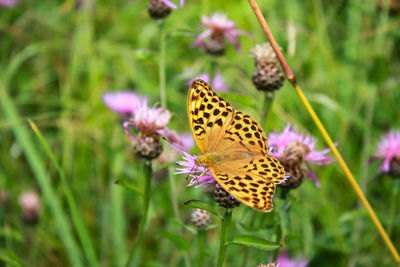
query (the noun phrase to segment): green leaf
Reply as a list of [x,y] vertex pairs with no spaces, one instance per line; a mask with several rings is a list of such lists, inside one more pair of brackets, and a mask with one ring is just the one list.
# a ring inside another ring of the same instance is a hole
[[143,48],[139,48],[134,50],[134,55],[137,60],[146,61],[151,61],[155,59],[154,54],[148,49]]
[[189,244],[184,238],[179,235],[175,234],[162,230],[161,230],[157,233],[162,237],[166,238],[169,240],[173,243],[174,243],[176,247],[180,250],[186,250],[189,248]]
[[6,263],[10,266],[16,266],[20,267],[21,266],[25,266],[23,263],[14,252],[4,249],[0,249],[0,261],[2,261]]
[[256,237],[245,235],[238,235],[240,236],[235,236],[232,241],[227,243],[226,245],[230,245],[235,244],[242,245],[247,247],[254,248],[267,251],[271,251],[282,247],[282,245],[278,243],[270,241]]
[[197,233],[197,229],[196,228],[192,226],[187,224],[188,223],[183,223],[182,221],[175,218],[171,218],[173,219],[170,219],[170,222],[175,225],[181,227],[190,232],[193,234],[196,234]]
[[209,212],[220,218],[222,218],[220,214],[218,213],[216,209],[206,202],[197,200],[190,200],[183,203],[188,207],[197,208],[208,211]]
[[135,186],[127,182],[125,178],[119,178],[121,179],[117,179],[114,183],[117,185],[119,185],[128,189],[134,192],[139,195],[143,196],[143,192]]

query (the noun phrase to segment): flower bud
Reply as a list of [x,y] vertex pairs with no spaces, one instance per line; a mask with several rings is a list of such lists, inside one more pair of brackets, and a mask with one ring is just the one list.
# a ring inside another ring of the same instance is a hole
[[157,158],[161,153],[163,149],[162,144],[160,140],[160,135],[156,133],[146,134],[140,133],[139,136],[134,144],[133,149],[135,154],[140,157],[145,159],[150,160]]
[[148,6],[148,11],[150,16],[154,19],[163,19],[165,18],[171,13],[172,9],[168,6],[161,0],[150,0]]
[[239,206],[241,202],[234,198],[227,192],[221,187],[217,184],[214,191],[214,199],[217,203],[218,205],[223,207],[226,208],[234,208]]
[[19,202],[22,208],[22,218],[24,222],[28,224],[33,225],[37,223],[39,219],[40,207],[41,206],[40,199],[38,195],[35,191],[26,191],[21,194],[19,198]]
[[285,79],[283,74],[278,64],[275,53],[269,43],[261,45],[256,45],[251,51],[251,55],[255,57],[255,69],[253,73],[252,78],[253,83],[258,90],[263,91],[272,92],[281,88],[283,84]]
[[200,208],[195,208],[192,213],[191,216],[191,221],[196,227],[200,228],[204,228],[211,224],[211,213],[205,210],[199,209]]

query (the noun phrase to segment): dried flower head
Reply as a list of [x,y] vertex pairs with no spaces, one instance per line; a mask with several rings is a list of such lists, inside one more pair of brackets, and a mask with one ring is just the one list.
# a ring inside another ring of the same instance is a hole
[[253,83],[257,89],[263,91],[272,92],[281,88],[284,82],[284,76],[280,68],[274,52],[272,48],[269,43],[261,45],[257,45],[252,49],[250,53],[255,59],[255,69],[253,73],[252,79]]
[[380,167],[380,171],[388,173],[394,177],[400,177],[400,131],[390,131],[384,135],[381,139],[376,152],[372,159],[375,160],[382,159],[382,163]]
[[316,139],[309,135],[300,134],[288,124],[282,133],[270,133],[268,139],[271,149],[270,154],[274,156],[280,160],[285,168],[286,173],[289,177],[279,186],[294,188],[298,187],[306,176],[314,180],[316,187],[320,186],[319,182],[315,174],[309,165],[309,163],[320,166],[329,164],[334,161],[334,159],[326,155],[331,149],[326,149],[319,151],[315,150]]
[[214,13],[211,17],[203,16],[202,19],[201,26],[207,28],[199,35],[193,45],[197,47],[210,54],[218,56],[224,54],[225,48],[225,40],[232,44],[236,50],[240,49],[239,35],[246,35],[248,34],[244,31],[236,29],[236,25],[233,21],[229,20],[225,14],[218,13]]
[[200,208],[195,208],[192,213],[191,216],[191,221],[193,224],[194,225],[199,228],[204,228],[211,224],[211,213],[205,210],[199,209]]
[[41,204],[40,199],[38,195],[35,191],[26,191],[21,194],[19,198],[19,202],[22,208],[22,217],[25,223],[30,224],[35,224],[38,222]]

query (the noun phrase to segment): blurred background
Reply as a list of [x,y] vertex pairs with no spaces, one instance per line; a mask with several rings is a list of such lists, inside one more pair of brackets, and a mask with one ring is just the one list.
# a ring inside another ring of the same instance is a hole
[[[186,0],[182,7],[176,0],[177,9],[172,9],[162,20],[149,16],[149,5],[166,5],[160,1],[135,0],[127,1],[34,1],[0,0],[0,266],[124,266],[134,246],[143,212],[145,176],[142,160],[133,154],[132,141],[124,132],[122,116],[109,108],[102,99],[106,92],[128,91],[147,97],[149,107],[162,105],[172,113],[168,128],[181,135],[190,131],[186,113],[186,98],[190,80],[201,74],[219,74],[229,91],[221,94],[232,104],[261,122],[266,133],[282,131],[289,122],[300,132],[316,137],[316,149],[321,150],[327,147],[289,82],[276,91],[267,121],[263,118],[266,93],[257,90],[251,79],[256,64],[249,51],[256,45],[265,43],[266,39],[247,1]],[[380,171],[380,160],[370,163],[382,136],[389,131],[399,129],[400,111],[400,4],[399,0],[293,1],[264,0],[258,3],[298,82],[337,145],[395,245],[400,243],[399,179]],[[319,188],[308,178],[300,186],[290,191],[288,199],[275,198],[275,206],[280,201],[290,207],[283,217],[276,210],[266,215],[243,205],[234,209],[230,234],[250,234],[283,244],[279,253],[234,245],[228,247],[225,258],[225,266],[256,266],[262,263],[267,264],[286,252],[294,259],[306,260],[309,266],[394,266],[394,260],[336,162],[324,166],[311,166],[321,184]],[[166,154],[153,161],[153,177],[150,204],[142,242],[138,249],[137,266],[196,266],[200,257],[206,267],[215,265],[219,244],[219,218],[213,215],[211,224],[201,231],[190,222],[193,208],[185,207],[184,202],[193,199],[206,201],[222,215],[222,210],[201,188],[189,187],[186,175],[175,175],[177,158],[169,144],[163,141]],[[238,37],[241,49],[227,42],[223,55],[216,57],[195,46],[194,41],[207,27],[201,25],[203,16],[211,17],[216,12],[224,14],[242,31]],[[204,252],[198,253],[200,232],[204,233]],[[33,131],[28,118],[37,126],[41,138]],[[160,95],[160,80],[165,86],[165,98]],[[197,148],[187,148],[188,153],[199,154]],[[283,231],[277,235],[277,227]]]

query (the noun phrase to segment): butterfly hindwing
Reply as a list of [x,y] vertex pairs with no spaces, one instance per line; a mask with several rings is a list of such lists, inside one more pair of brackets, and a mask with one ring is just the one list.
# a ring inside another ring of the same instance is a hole
[[214,177],[222,187],[234,197],[246,205],[260,211],[267,212],[271,211],[273,206],[272,199],[275,192],[275,183],[272,182],[266,179],[262,176],[253,172],[244,172],[231,166],[221,165],[217,167],[210,167],[209,169]]

